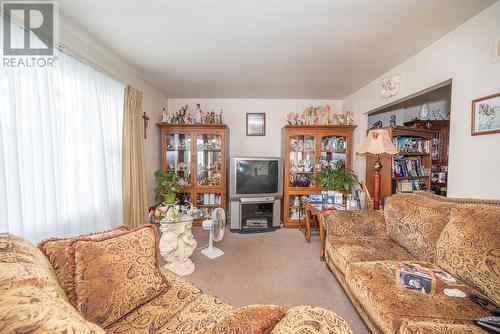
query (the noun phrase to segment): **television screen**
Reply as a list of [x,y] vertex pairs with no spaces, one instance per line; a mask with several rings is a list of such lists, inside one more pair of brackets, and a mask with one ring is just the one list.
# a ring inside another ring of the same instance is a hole
[[253,194],[270,194],[278,192],[279,182],[279,161],[275,160],[236,160],[236,194],[244,195]]

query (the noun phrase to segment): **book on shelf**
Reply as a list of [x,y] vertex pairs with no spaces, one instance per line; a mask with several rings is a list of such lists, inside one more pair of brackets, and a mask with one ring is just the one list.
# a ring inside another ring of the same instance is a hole
[[427,139],[414,137],[400,136],[393,137],[393,142],[397,149],[400,154],[427,154],[431,152],[431,141]]
[[426,190],[428,189],[427,184],[425,181],[421,180],[406,180],[402,179],[404,180],[394,180],[395,188],[393,192],[398,193],[413,192],[419,190]]
[[393,161],[392,172],[393,170],[393,177],[412,177],[427,176],[426,171],[421,161],[420,157],[407,157],[405,158],[395,157]]

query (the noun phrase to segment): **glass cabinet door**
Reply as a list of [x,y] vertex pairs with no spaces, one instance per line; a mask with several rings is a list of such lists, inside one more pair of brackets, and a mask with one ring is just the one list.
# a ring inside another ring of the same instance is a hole
[[315,141],[314,136],[302,135],[297,135],[295,136],[291,136],[289,140],[289,150],[290,154],[289,159],[289,187],[313,187],[314,183]]
[[168,134],[166,137],[166,170],[169,172],[173,172],[181,178],[180,182],[182,186],[189,186],[191,183],[191,136],[187,134]]
[[346,162],[346,156],[347,144],[346,137],[340,136],[322,136],[321,139],[321,150],[318,165],[318,169],[322,169],[328,166],[333,164],[338,161],[342,161]]
[[203,135],[197,135],[196,143],[197,153],[197,176],[196,181],[198,186],[220,186],[222,183],[222,137],[219,135],[201,134]]

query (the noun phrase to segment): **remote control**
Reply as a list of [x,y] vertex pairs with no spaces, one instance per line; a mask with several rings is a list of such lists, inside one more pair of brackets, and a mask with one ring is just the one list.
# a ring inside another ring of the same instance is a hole
[[484,328],[500,333],[500,317],[498,316],[491,316],[487,317],[475,318],[474,320],[476,324]]

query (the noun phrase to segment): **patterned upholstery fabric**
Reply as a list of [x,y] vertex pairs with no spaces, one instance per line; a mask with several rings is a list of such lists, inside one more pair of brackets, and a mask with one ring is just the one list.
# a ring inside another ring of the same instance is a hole
[[306,334],[310,333],[335,334],[353,334],[345,320],[333,312],[322,308],[311,306],[297,306],[290,309],[278,324],[272,329],[271,334],[286,334],[295,333]]
[[51,294],[40,288],[35,286],[26,286],[5,290],[1,290],[0,305],[0,333],[73,333],[75,334],[106,333],[102,328],[85,320],[68,302],[63,299],[55,297]]
[[[366,262],[350,264],[346,269],[345,278],[350,291],[355,298],[369,315],[372,321],[385,333],[397,333],[404,320],[414,319],[419,320],[445,319],[456,321],[469,321],[475,317],[489,315],[490,313],[471,301],[467,298],[456,298],[445,296],[443,289],[449,287],[441,279],[436,279],[436,288],[434,293],[430,296],[411,290],[400,287],[396,282],[396,261],[381,261],[379,262]],[[479,292],[459,281],[459,289],[468,295]],[[438,267],[428,262],[414,262],[431,269],[438,269]]]
[[162,269],[162,273],[166,278],[170,286],[168,290],[154,299],[136,309],[112,324],[112,325],[106,328],[107,333],[124,333],[131,334],[154,333],[164,327],[172,317],[202,294],[201,290],[181,277],[169,271]]
[[99,327],[87,321],[71,307],[67,301],[65,293],[60,286],[49,262],[39,250],[24,239],[5,233],[0,233],[0,333],[7,333],[97,333],[105,333]]
[[486,334],[486,332],[479,327],[475,325],[471,322],[466,324],[457,324],[446,322],[440,320],[434,321],[406,320],[408,321],[404,321],[400,329],[400,334],[468,334]]
[[103,232],[68,238],[52,238],[41,242],[38,247],[45,255],[50,262],[59,282],[66,294],[70,303],[74,306],[76,306],[76,296],[74,290],[74,272],[70,265],[71,261],[69,257],[70,255],[70,245],[76,240],[80,238],[89,238],[93,240],[96,240],[110,236],[117,236],[125,233],[130,229],[126,226],[122,225],[113,230]]
[[226,316],[232,313],[235,309],[235,307],[224,302],[219,298],[206,294],[202,294],[191,303],[186,306],[178,313],[171,318],[167,324],[156,332],[159,334],[199,334],[209,332],[220,321]]
[[386,231],[383,211],[361,210],[355,211],[332,211],[326,214],[325,219],[325,223],[327,231],[327,235],[346,236],[356,236],[363,237],[361,236],[381,237],[386,236]]
[[444,229],[437,243],[436,264],[480,291],[500,305],[500,207],[473,208],[463,207],[452,210],[450,221]]
[[168,285],[166,280],[157,267],[158,241],[156,234],[156,227],[148,224],[126,234],[118,236],[109,236],[105,239],[96,241],[91,239],[86,240],[78,239],[71,244],[74,250],[74,257],[69,257],[75,269],[75,287],[77,310],[87,319],[105,327],[167,290]]
[[240,333],[259,334],[265,334],[269,333],[285,314],[288,309],[288,307],[284,305],[249,305],[235,310],[235,311],[220,321],[211,331],[212,334],[236,334]]
[[383,260],[414,260],[414,257],[390,238],[378,237],[340,237],[328,236],[325,249],[330,258],[341,273],[345,273],[345,269],[350,263]]
[[[236,308],[211,295],[204,294],[196,287],[182,278],[166,270],[160,270],[168,282],[168,290],[128,313],[104,329],[86,320],[70,305],[51,265],[43,253],[24,239],[8,234],[0,234],[0,333],[64,333],[71,334],[104,333],[123,334],[156,333],[163,334],[204,333],[211,332],[220,321],[234,312]],[[351,333],[345,321],[333,312],[318,307],[300,306],[291,309],[273,329],[272,333]],[[69,258],[80,276],[85,277],[84,273],[78,271],[78,252],[71,251],[75,245],[81,250],[87,243],[97,247],[94,252],[96,256],[86,262],[101,265],[112,251],[106,253],[98,246],[108,243],[100,237],[73,239],[69,245],[61,246],[56,252],[54,245],[50,258]],[[157,250],[150,245],[136,243],[139,247]],[[103,296],[109,296],[109,292],[101,290]],[[149,263],[145,255],[143,263]],[[112,269],[120,271],[118,265]],[[108,235],[118,237],[114,232]],[[71,264],[67,268],[73,269]]]
[[384,213],[387,231],[390,238],[397,242],[411,254],[420,260],[434,262],[435,249],[437,241],[449,218],[450,211],[457,204],[428,197],[419,193],[414,194],[397,194],[390,197],[384,209]]

